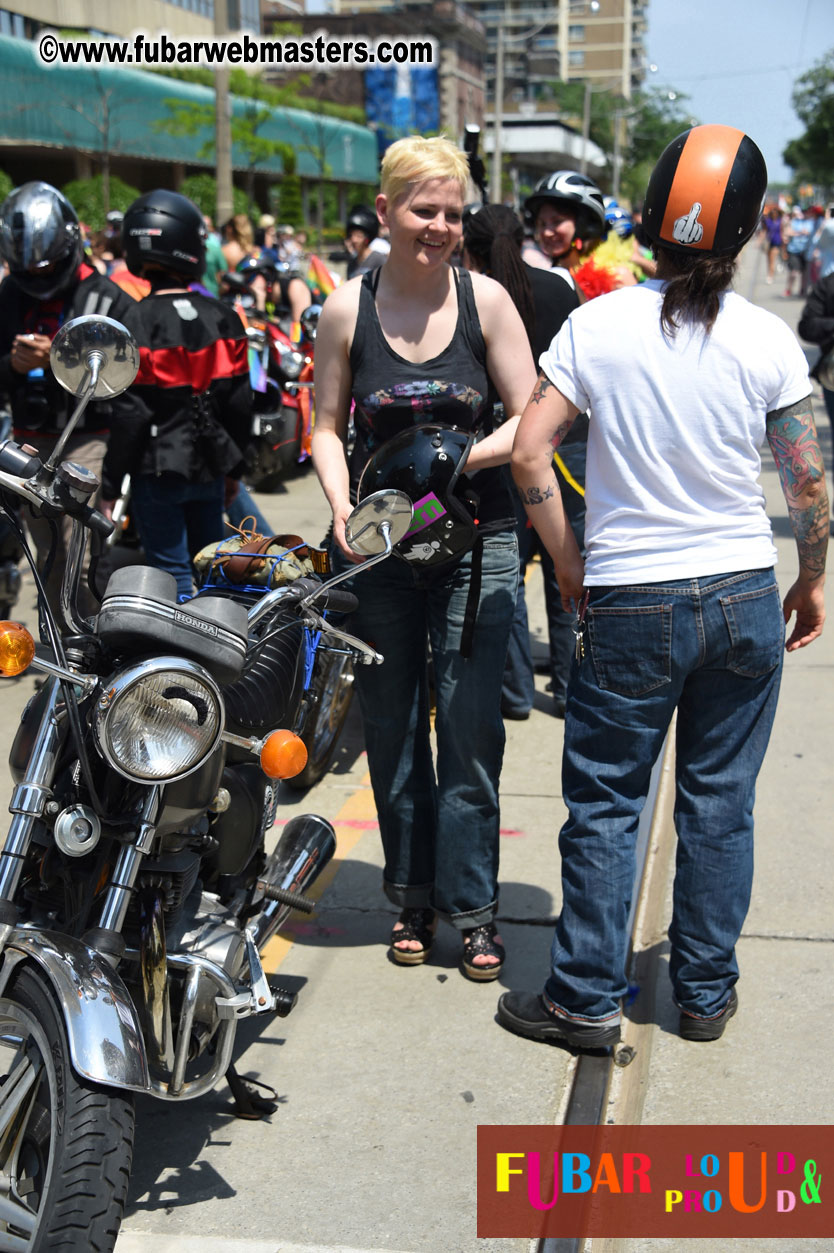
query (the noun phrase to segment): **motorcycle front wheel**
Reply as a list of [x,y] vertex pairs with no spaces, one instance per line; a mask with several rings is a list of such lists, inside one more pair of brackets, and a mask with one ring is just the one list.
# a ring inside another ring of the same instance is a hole
[[133,1149],[134,1117],[132,1097],[81,1081],[71,1068],[64,1022],[50,985],[36,969],[23,967],[14,974],[0,1002],[0,1249],[44,1253],[50,1250],[109,1252],[114,1248],[127,1195]]
[[309,691],[307,696],[308,706],[298,733],[305,744],[308,754],[307,764],[301,773],[285,782],[296,790],[307,789],[320,780],[328,769],[340,735],[348,716],[353,693],[354,674],[352,658],[346,654],[320,649],[316,657]]

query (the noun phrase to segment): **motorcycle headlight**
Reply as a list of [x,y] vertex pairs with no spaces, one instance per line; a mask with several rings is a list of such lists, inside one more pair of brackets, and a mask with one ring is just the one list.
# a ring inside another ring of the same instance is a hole
[[298,379],[305,363],[304,355],[299,352],[280,345],[279,350],[281,354],[280,363],[281,368],[286,378],[291,381]]
[[105,760],[118,772],[131,780],[148,783],[167,782],[182,778],[198,768],[215,749],[224,727],[224,709],[219,689],[206,671],[195,663],[177,657],[164,657],[139,663],[122,671],[109,681],[95,706],[93,723],[97,744]]

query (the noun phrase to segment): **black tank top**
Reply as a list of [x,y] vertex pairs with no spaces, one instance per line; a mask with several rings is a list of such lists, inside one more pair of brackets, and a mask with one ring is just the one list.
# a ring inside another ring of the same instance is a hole
[[[487,434],[491,431],[495,393],[486,371],[486,348],[477,312],[469,272],[453,268],[459,307],[457,321],[450,343],[438,356],[419,364],[406,360],[393,350],[382,332],[374,299],[380,271],[373,271],[362,278],[357,319],[350,355],[356,438],[350,461],[350,490],[354,503],[362,471],[370,456],[384,443],[411,425],[434,422]],[[470,483],[480,498],[478,517],[481,534],[515,527],[512,501],[498,467],[470,475]]]

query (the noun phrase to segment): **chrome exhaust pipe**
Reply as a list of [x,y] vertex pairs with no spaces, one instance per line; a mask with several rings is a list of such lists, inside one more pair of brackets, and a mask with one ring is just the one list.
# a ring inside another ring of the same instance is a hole
[[[292,818],[287,824],[274,851],[268,859],[261,881],[265,903],[261,911],[250,924],[256,946],[260,951],[284,922],[294,906],[304,909],[304,900],[293,902],[292,896],[302,897],[303,892],[313,884],[332,857],[336,846],[335,832],[331,824],[317,815],[305,814]],[[277,889],[286,896],[284,900],[269,899],[271,889]]]

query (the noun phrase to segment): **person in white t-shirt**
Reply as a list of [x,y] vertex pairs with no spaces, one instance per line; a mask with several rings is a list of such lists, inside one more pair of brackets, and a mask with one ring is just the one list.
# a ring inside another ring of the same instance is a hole
[[[804,355],[787,325],[729,290],[737,254],[756,229],[768,178],[763,157],[751,139],[735,128],[709,125],[684,131],[662,154],[649,183],[643,220],[658,260],[658,279],[596,299],[573,312],[540,360],[541,373],[516,435],[511,468],[529,516],[553,558],[565,606],[577,606],[578,653],[568,686],[562,788],[569,816],[560,834],[563,900],[544,992],[505,992],[497,1009],[502,1026],[532,1039],[598,1049],[619,1040],[638,821],[653,768],[676,707],[676,825],[678,841],[669,969],[685,1040],[717,1040],[737,1008],[735,947],[749,905],[752,877],[754,789],[775,714],[783,653],[803,647],[820,635],[824,619],[823,581],[828,534],[828,503]],[[567,525],[551,464],[552,452],[584,409],[590,409],[584,563]],[[765,438],[775,458],[799,552],[799,576],[781,603],[773,570],[776,554],[758,477]],[[785,624],[794,620],[785,646]]]

